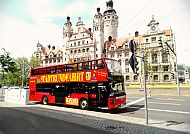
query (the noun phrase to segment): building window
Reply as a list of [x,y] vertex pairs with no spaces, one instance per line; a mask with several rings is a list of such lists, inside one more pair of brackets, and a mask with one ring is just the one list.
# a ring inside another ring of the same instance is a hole
[[71,50],[70,52],[72,55],[73,51],[73,50]]
[[129,72],[129,68],[126,68],[126,72]]
[[88,40],[87,43],[88,45]]
[[125,46],[125,49],[128,49],[129,47],[129,45],[127,43]]
[[80,41],[78,41],[78,45],[80,45]]
[[114,50],[114,47],[111,47],[111,50]]
[[111,58],[115,57],[114,56],[114,54],[111,54]]
[[118,60],[118,61],[121,66],[121,60],[122,59]]
[[168,75],[164,75],[164,81],[169,81],[169,76]]
[[58,63],[60,63],[60,59],[58,59]]
[[167,53],[163,53],[162,56],[162,62],[164,63],[168,63],[168,57]]
[[[85,44],[85,41],[83,39],[82,44]],[[84,35],[83,34],[83,36],[84,36]]]
[[158,62],[157,59],[157,54],[152,54],[152,63],[157,63]]
[[130,80],[130,76],[127,75],[126,78],[127,82],[128,81]]
[[122,54],[118,53],[118,57],[122,57]]
[[76,46],[76,42],[74,42],[74,46]]
[[175,77],[173,72],[172,75],[172,79],[176,78]]
[[125,59],[125,65],[129,65],[129,59]]
[[129,52],[126,52],[125,55],[125,57],[129,56]]
[[158,66],[153,66],[153,72],[157,72],[158,70]]
[[77,53],[77,50],[75,50],[74,53]]
[[82,52],[85,52],[85,49],[83,49]]
[[158,75],[154,75],[153,79],[154,81],[158,81]]
[[138,76],[136,74],[134,77],[134,81],[137,81],[138,80]]
[[78,53],[81,53],[81,50],[79,48]]
[[156,37],[152,37],[151,40],[152,42],[156,42]]
[[148,39],[146,39],[146,43],[148,43]]
[[163,71],[169,71],[169,66],[163,66]]
[[88,49],[87,47],[86,52],[89,52],[89,48]]
[[72,47],[72,43],[70,46]]

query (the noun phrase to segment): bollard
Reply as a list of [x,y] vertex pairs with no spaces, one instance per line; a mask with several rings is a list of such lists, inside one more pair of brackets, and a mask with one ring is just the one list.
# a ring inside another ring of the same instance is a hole
[[151,97],[152,96],[151,93],[151,88],[148,88],[148,96]]

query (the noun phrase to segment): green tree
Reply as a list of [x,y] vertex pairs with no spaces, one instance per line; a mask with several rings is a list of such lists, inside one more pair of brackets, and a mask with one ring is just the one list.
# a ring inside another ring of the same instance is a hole
[[23,57],[20,57],[16,59],[17,71],[18,69],[17,73],[14,74],[17,75],[17,80],[16,80],[18,83],[18,85],[22,85],[23,86],[28,85],[28,84],[30,69],[29,70],[30,66],[27,58]]
[[0,50],[3,50],[3,54],[0,55],[0,61],[1,71],[2,73],[1,78],[3,82],[4,85],[5,72],[6,73],[11,72],[11,73],[15,72],[17,68],[16,69],[16,64],[14,60],[14,58],[10,57],[10,53],[8,52],[3,48]]
[[34,56],[33,55],[30,59],[29,64],[31,68],[37,67],[40,66],[40,62],[39,58],[38,58]]

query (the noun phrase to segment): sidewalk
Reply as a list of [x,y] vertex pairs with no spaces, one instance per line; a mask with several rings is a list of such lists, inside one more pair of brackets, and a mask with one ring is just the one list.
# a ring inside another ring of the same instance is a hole
[[[152,89],[150,88],[152,96],[156,95],[167,96],[178,96],[177,89],[175,88],[170,89],[166,88],[162,89],[154,88]],[[137,89],[133,88],[135,89],[129,88],[125,88],[126,90],[127,95],[136,95],[143,96],[144,94],[144,88],[143,90]],[[180,91],[180,96],[185,96],[190,97],[190,88],[181,88]],[[147,94],[149,94],[149,89],[147,86]]]
[[[174,124],[159,120],[153,120],[149,119],[149,124],[147,125],[145,125],[145,119],[136,118],[127,116],[122,116],[117,114],[113,114],[101,112],[92,111],[76,109],[72,108],[56,106],[48,105],[35,104],[27,105],[22,105],[10,103],[4,102],[0,102],[0,107],[9,107],[13,108],[18,109],[19,107],[25,110],[28,112],[31,112],[38,109],[39,108],[45,110],[42,112],[38,112],[41,114],[45,116],[47,114],[45,113],[51,111],[51,114],[60,114],[60,112],[67,112],[72,113],[76,116],[78,116],[78,114],[81,118],[81,115],[88,116],[90,116],[91,119],[96,119],[101,118],[107,120],[113,120],[111,121],[115,123],[113,124],[117,124],[119,123],[113,121],[121,121],[127,123],[133,123],[135,128],[135,124],[138,125],[142,125],[148,127],[146,126],[152,127],[169,130],[173,130],[181,132],[186,132],[190,133],[190,124],[183,123],[181,124]],[[31,110],[27,111],[27,109],[29,108],[33,108],[33,110]],[[53,115],[49,117],[58,117],[55,115]],[[119,129],[119,128],[120,127],[116,128]],[[95,117],[97,118],[92,118]],[[82,118],[84,118],[83,116]]]

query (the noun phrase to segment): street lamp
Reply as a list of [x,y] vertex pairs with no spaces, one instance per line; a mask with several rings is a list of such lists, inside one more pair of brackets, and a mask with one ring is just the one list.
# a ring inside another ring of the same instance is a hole
[[[175,65],[176,79],[177,88],[176,86],[177,90],[178,96],[180,96],[180,92],[179,83],[178,71],[177,60],[177,53],[176,49],[175,36],[174,39],[174,49],[172,49],[170,45],[169,45],[167,41],[164,42],[166,45],[162,46],[167,48],[166,49],[170,48],[169,49],[175,56],[175,61],[176,67]],[[160,40],[162,44],[163,45],[161,38]]]

